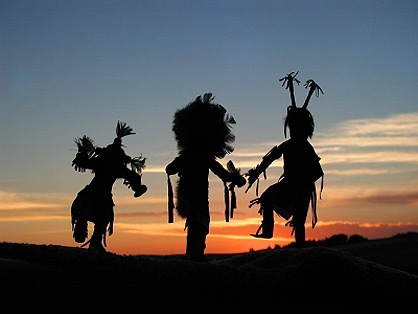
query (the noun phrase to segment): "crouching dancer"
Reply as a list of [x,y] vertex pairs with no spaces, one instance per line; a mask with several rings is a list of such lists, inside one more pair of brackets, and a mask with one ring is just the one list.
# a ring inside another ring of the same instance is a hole
[[[102,252],[106,252],[106,232],[108,232],[109,236],[113,234],[114,210],[114,206],[112,190],[114,184],[117,179],[124,179],[123,183],[134,191],[134,197],[139,197],[147,191],[147,187],[142,184],[142,170],[145,166],[145,158],[141,156],[133,158],[127,155],[122,147],[122,138],[128,135],[135,134],[132,128],[126,125],[126,123],[118,121],[116,131],[117,136],[111,144],[103,148],[94,145],[92,139],[85,135],[83,137],[75,139],[78,151],[72,165],[76,171],[83,172],[87,169],[91,170],[94,175],[92,181],[79,192],[73,202],[71,208],[71,219],[74,242],[80,243],[84,243],[81,248],[89,244],[89,250],[94,250]],[[87,242],[88,234],[88,222],[94,223],[94,230],[91,237]]]

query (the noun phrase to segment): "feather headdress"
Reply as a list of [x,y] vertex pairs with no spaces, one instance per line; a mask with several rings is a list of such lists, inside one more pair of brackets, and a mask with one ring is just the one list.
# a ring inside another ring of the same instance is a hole
[[133,129],[124,122],[119,121],[117,122],[116,133],[117,137],[120,138],[130,135],[136,134],[137,133],[133,132]]
[[232,124],[236,123],[233,117],[227,113],[227,110],[220,104],[213,103],[214,98],[212,93],[206,93],[197,97],[191,102],[183,108],[176,111],[174,115],[172,129],[174,133],[177,144],[179,150],[190,150],[219,158],[223,158],[227,154],[231,153],[234,149],[230,144],[235,141],[235,137],[231,131]]

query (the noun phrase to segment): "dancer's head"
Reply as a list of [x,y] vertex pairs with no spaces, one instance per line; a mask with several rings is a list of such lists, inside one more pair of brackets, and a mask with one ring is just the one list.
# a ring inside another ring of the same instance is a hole
[[300,108],[289,106],[287,109],[287,115],[285,119],[284,126],[284,133],[287,138],[287,134],[286,130],[289,129],[291,139],[292,138],[303,139],[312,138],[314,131],[315,123],[312,114],[305,108]]
[[234,118],[228,114],[226,109],[220,104],[213,103],[214,98],[210,92],[197,97],[183,108],[177,110],[174,115],[173,124],[172,128],[180,151],[186,150],[200,153],[219,158],[223,158],[227,154],[232,152],[233,148],[230,144],[235,141],[235,137],[231,131],[231,125],[236,123]]

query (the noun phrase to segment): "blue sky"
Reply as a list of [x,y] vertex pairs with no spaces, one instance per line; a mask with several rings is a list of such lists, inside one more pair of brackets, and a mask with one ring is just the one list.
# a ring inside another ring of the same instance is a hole
[[[118,1],[1,1],[0,5],[0,230],[0,240],[29,241],[43,239],[29,232],[24,239],[17,233],[22,229],[31,229],[31,221],[44,221],[43,227],[70,237],[58,243],[71,244],[71,235],[67,229],[69,205],[77,192],[92,179],[92,175],[76,173],[70,166],[75,153],[74,138],[87,134],[101,147],[113,141],[117,120],[125,121],[137,134],[124,139],[127,153],[132,156],[144,155],[148,159],[143,179],[150,189],[140,200],[134,200],[124,185],[114,185],[117,198],[116,215],[136,217],[126,222],[141,226],[149,220],[161,229],[166,222],[164,215],[166,191],[164,167],[178,153],[170,125],[174,112],[202,93],[213,92],[216,102],[223,104],[238,123],[232,128],[236,138],[233,153],[224,160],[231,159],[244,171],[256,165],[270,148],[284,140],[283,121],[290,96],[277,80],[292,71],[299,71],[300,86],[296,86],[297,103],[302,105],[307,93],[302,84],[308,79],[314,79],[325,92],[320,98],[313,97],[309,106],[317,124],[312,142],[322,159],[326,174],[326,184],[323,203],[319,205],[319,226],[329,223],[376,224],[402,225],[409,224],[412,230],[418,230],[418,198],[416,190],[418,174],[418,18],[418,3],[414,1]],[[245,208],[245,214],[234,221],[236,225],[261,218]],[[269,180],[277,180],[282,164],[278,161],[269,171]],[[238,196],[243,203],[253,196],[241,192]],[[222,184],[213,183],[215,193]],[[221,194],[215,194],[212,198],[222,200]]]

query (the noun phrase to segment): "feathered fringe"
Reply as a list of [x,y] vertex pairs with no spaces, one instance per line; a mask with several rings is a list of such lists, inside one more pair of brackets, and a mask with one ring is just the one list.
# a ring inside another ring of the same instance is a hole
[[77,147],[78,151],[78,153],[84,153],[88,155],[89,157],[94,154],[95,150],[95,146],[93,140],[89,137],[85,135],[80,138],[75,138],[75,140],[74,141]]
[[132,158],[130,163],[131,167],[132,170],[138,173],[142,173],[142,171],[145,167],[145,162],[147,158],[143,157],[142,158],[142,154],[141,156]]

